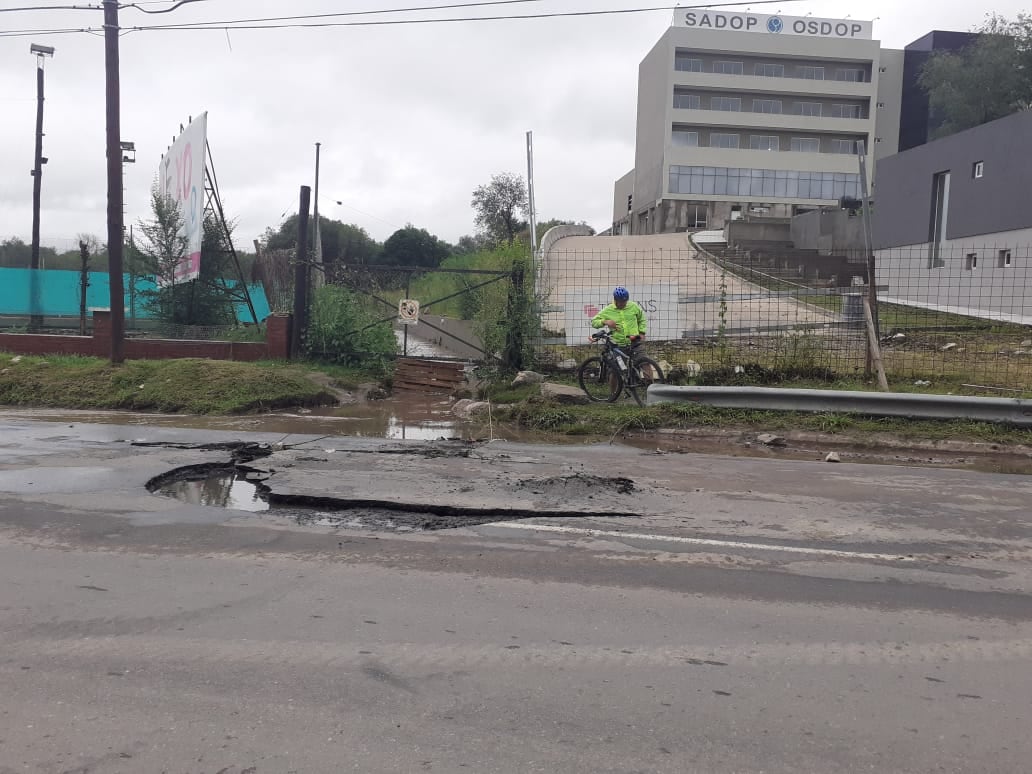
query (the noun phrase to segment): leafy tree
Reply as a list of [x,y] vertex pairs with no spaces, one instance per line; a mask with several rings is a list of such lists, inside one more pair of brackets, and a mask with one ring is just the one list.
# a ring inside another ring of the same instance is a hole
[[[0,268],[29,268],[31,261],[31,245],[16,237],[11,237],[0,242]],[[41,246],[40,251],[41,264],[49,268],[57,257],[57,253],[53,248]]]
[[489,241],[486,236],[482,234],[461,236],[452,249],[453,255],[471,255],[489,249],[490,247]]
[[944,137],[1028,108],[1032,102],[1032,17],[1020,14],[1014,22],[994,14],[989,16],[979,31],[980,35],[974,42],[957,52],[936,52],[926,62],[919,77],[919,83],[928,94],[931,115],[938,125],[933,137]]
[[[378,264],[382,246],[361,227],[320,216],[320,231],[323,247],[323,260],[327,267],[328,280],[332,280],[340,274],[337,264]],[[295,251],[297,242],[298,214],[289,216],[276,230],[267,229],[263,239],[267,251]],[[308,237],[310,246],[314,239],[314,220],[310,220]]]
[[435,268],[451,253],[450,246],[424,229],[417,228],[410,224],[394,233],[384,242],[380,263],[398,266],[417,266]]
[[471,203],[475,214],[474,221],[493,243],[512,245],[524,223],[518,216],[518,212],[526,215],[528,207],[528,198],[526,185],[522,177],[512,173],[500,173],[493,176],[488,184],[479,186],[474,190]]
[[138,227],[141,233],[140,254],[143,266],[156,276],[157,288],[140,293],[143,306],[162,322],[183,325],[228,325],[236,322],[234,304],[240,300],[240,293],[229,285],[227,278],[236,278],[229,245],[230,236],[211,215],[204,218],[199,278],[188,282],[178,282],[175,276],[176,268],[189,251],[188,241],[183,232],[184,220],[177,203],[154,187],[151,191],[152,220],[139,222]]

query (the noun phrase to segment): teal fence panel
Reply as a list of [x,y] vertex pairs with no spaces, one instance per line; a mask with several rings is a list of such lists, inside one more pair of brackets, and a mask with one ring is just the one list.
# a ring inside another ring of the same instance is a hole
[[[0,315],[15,316],[41,315],[45,317],[78,317],[80,310],[80,272],[67,270],[37,270],[10,268],[0,268]],[[126,315],[146,320],[151,316],[141,303],[141,292],[156,288],[153,277],[137,278],[135,292],[130,289],[130,277],[124,274],[123,280]],[[88,308],[110,308],[109,274],[102,272],[89,272],[86,304]],[[253,305],[259,321],[264,320],[271,312],[263,287],[253,284],[249,289]],[[253,322],[246,303],[238,303],[234,305],[238,322]],[[236,287],[238,282],[226,281],[230,287]]]

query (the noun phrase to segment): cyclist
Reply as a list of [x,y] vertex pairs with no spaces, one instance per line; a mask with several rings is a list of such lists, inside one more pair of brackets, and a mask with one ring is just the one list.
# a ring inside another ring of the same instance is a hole
[[[613,291],[613,302],[598,313],[591,321],[592,328],[608,327],[612,332],[612,341],[629,353],[644,344],[647,330],[647,322],[643,311],[637,303],[630,300],[629,291],[623,286],[616,286]],[[654,378],[651,367],[644,373],[649,379]],[[636,354],[644,351],[640,350]]]
[[592,328],[609,327],[613,332],[612,341],[619,346],[626,347],[644,341],[647,328],[647,322],[641,307],[635,302],[630,300],[629,290],[622,286],[616,286],[613,291],[613,303],[607,306],[596,315],[591,321]]

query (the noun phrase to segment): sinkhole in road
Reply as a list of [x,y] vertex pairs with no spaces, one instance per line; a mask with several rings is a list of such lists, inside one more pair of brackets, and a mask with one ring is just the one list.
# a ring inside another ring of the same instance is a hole
[[[355,501],[300,495],[276,495],[263,478],[243,466],[230,464],[192,465],[171,471],[150,481],[146,487],[154,494],[194,506],[217,507],[253,513],[265,512],[272,516],[289,520],[301,526],[397,532],[436,531],[498,522],[515,521],[541,517],[572,519],[599,516],[599,510],[585,511],[543,509],[487,509],[441,504],[418,506],[379,501]],[[514,484],[517,489],[541,495],[550,489],[560,489],[571,495],[609,489],[613,495],[631,495],[635,488],[632,480],[621,478],[601,479],[581,474],[521,481]],[[606,516],[627,516],[632,514],[607,512]]]

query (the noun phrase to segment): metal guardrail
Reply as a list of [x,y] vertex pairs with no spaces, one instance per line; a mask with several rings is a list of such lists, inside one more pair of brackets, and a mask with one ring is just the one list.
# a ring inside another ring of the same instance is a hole
[[963,419],[1002,423],[1032,428],[1032,400],[1001,398],[848,391],[764,388],[760,387],[705,387],[652,385],[647,392],[647,405],[674,402],[688,402],[724,408],[810,412],[851,413],[872,416],[888,416],[921,419]]

